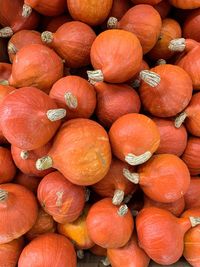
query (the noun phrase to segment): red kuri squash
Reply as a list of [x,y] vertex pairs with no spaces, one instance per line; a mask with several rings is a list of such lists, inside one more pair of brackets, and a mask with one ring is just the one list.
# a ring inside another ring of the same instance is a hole
[[185,38],[192,39],[198,42],[200,42],[200,31],[199,27],[200,19],[200,8],[198,9],[190,12],[190,13],[186,19],[183,26],[183,37]]
[[181,9],[194,9],[200,7],[200,4],[199,0],[183,0],[185,1],[181,0],[169,0],[170,3],[174,6]]

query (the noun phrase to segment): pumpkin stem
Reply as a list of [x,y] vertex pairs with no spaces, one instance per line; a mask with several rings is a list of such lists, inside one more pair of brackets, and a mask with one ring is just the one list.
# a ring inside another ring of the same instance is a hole
[[87,71],[88,79],[89,82],[94,85],[96,82],[103,82],[104,78],[103,74],[101,70],[96,70],[92,71]]
[[0,201],[2,201],[6,200],[8,196],[8,192],[6,190],[2,189],[0,189]]
[[85,188],[85,202],[88,202],[90,197],[91,192],[89,188]]
[[22,150],[20,154],[21,159],[25,160],[28,159],[29,155],[29,152],[25,150]]
[[108,257],[105,257],[105,258],[101,260],[101,263],[105,266],[109,266],[110,265],[110,261],[109,261]]
[[8,45],[8,53],[10,54],[14,54],[15,55],[18,51],[15,45],[11,42],[9,42]]
[[80,249],[81,250],[77,250],[76,252],[77,254],[77,258],[80,259],[84,259],[84,255],[85,257],[84,252],[84,251]]
[[61,207],[62,205],[62,200],[64,192],[65,191],[58,191],[56,194],[57,197],[56,204],[57,207]]
[[131,213],[133,217],[136,217],[138,215],[139,211],[137,210],[133,210],[135,209],[131,210]]
[[131,194],[129,194],[124,197],[124,202],[125,204],[129,203],[133,195]]
[[157,66],[162,65],[168,64],[167,63],[165,59],[158,59],[156,63]]
[[45,31],[41,34],[41,38],[42,42],[49,44],[50,43],[53,41],[53,33],[49,31]]
[[66,110],[61,108],[59,109],[54,109],[48,110],[46,114],[48,119],[53,122],[61,119],[65,117],[66,115]]
[[135,184],[138,184],[139,182],[139,178],[140,178],[138,173],[131,173],[128,169],[124,168],[123,170],[123,174],[125,177],[126,178],[130,181]]
[[116,29],[117,28],[118,20],[118,19],[114,17],[110,17],[107,22],[107,28],[110,29]]
[[120,205],[122,202],[124,198],[124,191],[119,189],[116,189],[114,193],[114,195],[112,199],[112,203],[115,205]]
[[185,38],[177,38],[179,39],[174,39],[170,41],[168,46],[169,50],[176,52],[183,52],[185,50],[186,46],[186,42]]
[[148,70],[142,70],[139,75],[142,80],[149,85],[149,86],[154,87],[158,86],[161,80],[160,76],[156,73]]
[[13,31],[12,31],[11,27],[5,27],[1,29],[0,30],[0,37],[3,38],[8,38],[12,36],[13,35]]
[[187,117],[187,113],[186,112],[182,112],[175,120],[175,126],[176,128],[180,128],[183,123]]
[[32,12],[32,10],[31,6],[30,6],[26,4],[24,4],[22,10],[22,17],[26,18],[30,16]]
[[141,83],[140,79],[135,79],[133,82],[132,80],[130,84],[131,86],[131,87],[135,88],[139,88]]
[[123,206],[122,204],[118,210],[118,215],[122,217],[123,216],[127,214],[128,210],[128,207],[125,203]]
[[9,85],[9,84],[8,80],[1,80],[0,83],[0,85]]
[[194,227],[198,225],[200,225],[200,217],[189,217],[192,227]]
[[129,154],[125,156],[125,161],[129,164],[133,166],[142,164],[149,160],[151,158],[152,154],[150,151],[146,151],[145,153],[138,156],[134,155],[135,154],[129,153]]
[[36,169],[39,170],[45,170],[51,168],[53,165],[53,161],[51,157],[49,156],[45,156],[41,158],[39,158],[36,162]]
[[75,96],[70,92],[66,92],[64,96],[66,104],[68,107],[68,108],[72,109],[76,109],[78,105],[78,101],[76,97],[77,96]]

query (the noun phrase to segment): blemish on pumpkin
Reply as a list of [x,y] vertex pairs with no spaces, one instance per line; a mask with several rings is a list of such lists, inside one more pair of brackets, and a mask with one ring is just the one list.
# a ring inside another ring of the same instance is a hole
[[62,199],[64,192],[65,191],[60,191],[56,193],[57,197],[56,204],[57,207],[61,207],[62,205]]

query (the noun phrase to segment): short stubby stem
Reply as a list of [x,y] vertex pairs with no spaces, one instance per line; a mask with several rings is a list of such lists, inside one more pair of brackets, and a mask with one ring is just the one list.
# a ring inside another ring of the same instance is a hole
[[41,38],[42,42],[43,42],[47,44],[51,43],[53,40],[53,33],[49,31],[45,31],[41,34]]
[[185,38],[177,38],[179,39],[174,39],[170,41],[168,47],[170,51],[179,52],[183,52],[185,50],[186,46],[186,42]]
[[0,83],[0,85],[6,85],[4,86],[8,85],[9,85],[9,84],[8,80],[1,80]]
[[118,214],[119,216],[123,216],[127,214],[128,212],[128,207],[125,203],[123,206],[122,204],[118,210]]
[[26,18],[30,16],[32,12],[32,9],[29,5],[25,4],[23,6],[22,13],[22,17]]
[[150,151],[146,151],[145,153],[138,156],[134,155],[135,154],[130,153],[125,156],[125,161],[129,164],[133,166],[139,165],[144,163],[149,160],[152,156],[152,153]]
[[11,54],[15,55],[18,51],[15,45],[11,42],[9,42],[8,45],[8,53]]
[[176,128],[180,128],[183,123],[187,117],[187,113],[186,112],[182,112],[175,120],[175,126]]
[[142,70],[139,75],[141,79],[142,80],[149,85],[149,86],[154,87],[158,86],[160,84],[161,80],[160,76],[156,73],[148,70]]
[[76,97],[77,96],[75,96],[70,92],[66,92],[64,96],[67,107],[71,109],[76,109],[78,106],[78,101]]
[[8,192],[6,190],[2,189],[0,189],[0,201],[2,201],[6,200],[8,196]]
[[124,197],[124,202],[125,204],[129,203],[133,196],[132,194],[129,194]]
[[189,217],[192,227],[194,227],[198,225],[200,225],[200,217]]
[[77,250],[76,254],[77,252],[77,258],[80,259],[84,259],[84,255],[85,257],[84,252],[83,250]]
[[136,79],[130,82],[131,87],[135,88],[139,88],[141,83],[140,79]]
[[165,59],[158,59],[156,63],[157,66],[162,65],[168,64],[167,63]]
[[116,189],[114,193],[114,195],[112,199],[112,203],[115,205],[119,205],[123,202],[124,196],[124,191],[119,189]]
[[135,184],[139,184],[140,178],[139,174],[137,173],[133,173],[128,170],[129,169],[124,168],[123,170],[123,174],[125,177],[126,178],[130,181]]
[[101,262],[103,265],[104,266],[109,266],[110,264],[110,262],[108,258],[109,257],[105,257],[105,258],[101,260]]
[[11,27],[5,27],[1,29],[0,30],[0,37],[3,38],[8,38],[12,36],[13,34],[13,29],[12,31]]
[[54,109],[48,110],[46,114],[47,114],[47,118],[51,121],[53,122],[61,119],[65,117],[66,115],[66,110],[61,108],[59,109]]
[[91,192],[89,188],[85,188],[85,202],[88,202],[90,197]]
[[22,150],[20,154],[21,159],[25,160],[28,159],[29,155],[29,152],[24,150]]
[[49,156],[45,156],[41,158],[39,158],[36,162],[36,169],[39,170],[45,170],[50,168],[53,167],[53,161],[51,157]]
[[110,29],[116,29],[117,28],[118,20],[118,19],[114,17],[110,17],[107,22],[107,28]]
[[95,70],[93,71],[87,71],[88,79],[89,82],[94,85],[95,83],[99,82],[103,82],[104,80],[103,72],[100,70]]

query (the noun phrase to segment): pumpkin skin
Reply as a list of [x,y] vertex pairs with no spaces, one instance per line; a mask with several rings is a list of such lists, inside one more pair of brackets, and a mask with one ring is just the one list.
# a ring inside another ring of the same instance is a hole
[[76,254],[73,246],[69,240],[65,237],[61,235],[53,233],[48,233],[39,236],[31,241],[23,250],[19,258],[18,267],[23,267],[28,266],[33,267],[52,267],[56,266],[63,267],[76,267],[77,265],[76,258]]
[[0,166],[1,164],[0,173],[0,184],[3,183],[7,183],[13,180],[14,177],[16,172],[16,168],[13,162],[13,161],[10,150],[6,148],[2,147],[0,147]]
[[185,204],[185,208],[186,210],[200,207],[200,200],[199,196],[200,192],[200,181],[198,176],[196,177],[191,177],[191,180],[190,185],[185,195],[184,194]]
[[200,21],[200,8],[198,9],[190,12],[190,13],[186,19],[183,26],[183,37],[185,38],[192,39],[198,42],[200,42],[200,33],[198,25],[199,25]]
[[[10,77],[12,70],[12,65],[8,63],[5,63],[1,62],[0,65],[0,82],[4,80],[8,80],[9,76]],[[2,89],[2,85],[0,83],[0,85]]]
[[150,259],[146,254],[143,249],[140,248],[137,242],[137,238],[135,232],[128,242],[125,246],[121,248],[109,249],[107,251],[107,256],[112,266],[113,267],[119,267],[123,266],[130,267],[148,267],[149,265]]
[[[123,215],[119,215],[119,207],[112,204],[112,198],[105,198],[93,204],[93,205],[90,209],[87,217],[86,222],[87,227],[90,238],[94,241],[94,243],[104,248],[116,248],[124,246],[130,238],[132,234],[134,226],[134,222],[130,211],[126,209],[126,213]],[[112,220],[113,224],[109,224]]]
[[94,84],[97,95],[97,103],[96,110],[95,112],[99,121],[106,127],[110,127],[113,123],[115,121],[120,117],[128,113],[139,113],[141,105],[140,99],[138,93],[131,87],[125,84],[119,84],[121,85],[113,84],[109,84],[102,82],[98,82]]
[[173,154],[178,156],[182,155],[187,145],[187,132],[183,124],[180,128],[176,128],[174,125],[174,121],[170,119],[152,118],[152,119],[156,124],[159,130],[160,134],[160,144],[157,150],[156,151],[157,154]]
[[37,194],[37,189],[41,179],[38,177],[33,176],[29,176],[25,174],[24,174],[21,172],[19,172],[15,177],[14,181],[13,182],[17,184],[21,185],[25,187],[31,191],[35,194]]
[[[107,30],[99,34],[93,43],[91,49],[90,55],[92,64],[95,70],[100,70],[103,74],[103,79],[97,81],[105,81],[111,83],[122,83],[130,79],[137,73],[142,62],[142,48],[140,43],[137,37],[133,34],[129,32],[122,30],[113,29],[111,30]],[[93,79],[89,77],[90,81]],[[129,53],[126,52],[129,51]]]
[[143,248],[147,255],[157,263],[164,265],[164,266],[172,264],[179,260],[182,255],[183,251],[184,243],[184,235],[192,226],[189,218],[178,218],[173,215],[168,211],[155,207],[149,207],[141,210],[136,218],[136,225],[139,243],[141,248]]
[[[60,120],[54,121],[50,121],[47,116],[47,111],[51,109],[57,109],[57,105],[50,97],[40,90],[36,88],[32,87],[25,87],[14,91],[6,97],[0,107],[0,111],[1,115],[0,118],[2,131],[4,135],[9,142],[15,146],[20,148],[24,150],[31,150],[36,149],[42,146],[48,142],[53,136],[60,125]],[[32,117],[31,114],[35,114]]]
[[[60,171],[68,180],[75,184],[82,185],[91,185],[98,182],[105,176],[109,169],[111,162],[111,150],[108,136],[104,128],[97,123],[91,120],[87,119],[74,119],[64,123],[55,137],[53,145],[46,158],[49,163],[45,163],[46,168],[53,167]],[[43,159],[39,159],[36,163],[36,168],[40,169],[44,169]]]
[[[162,24],[161,18],[159,14],[154,8],[149,5],[136,5],[127,11],[121,19],[114,27],[115,28],[126,30],[135,34],[138,38],[140,42],[143,49],[143,53],[145,54],[151,50],[154,46],[158,40]],[[108,22],[108,27],[109,25],[109,20]]]
[[60,57],[65,60],[68,67],[73,68],[77,68],[81,67],[86,66],[90,63],[90,52],[92,44],[96,37],[96,35],[92,28],[86,24],[78,21],[71,21],[73,22],[68,22],[59,27],[55,33],[47,32],[43,32],[41,36],[42,40],[44,44],[48,45],[55,50]]
[[171,6],[169,2],[165,0],[163,0],[154,6],[153,7],[157,10],[161,17],[163,19],[167,17],[171,9]]
[[192,95],[192,89],[193,91],[192,82],[190,76],[180,67],[169,64],[159,65],[151,69],[150,70],[153,76],[152,81],[155,81],[155,84],[153,86],[149,84],[147,79],[146,81],[146,77],[142,78],[142,82],[139,89],[141,100],[145,109],[153,115],[159,117],[169,117],[177,115],[179,112],[183,111],[188,104],[191,99]]
[[144,4],[155,5],[161,2],[163,0],[131,0],[134,4],[138,5],[139,4]]
[[188,169],[185,163],[181,159],[174,155],[170,154],[161,154],[159,155],[154,155],[149,161],[144,164],[140,165],[138,169],[139,177],[138,181],[143,191],[147,196],[156,201],[166,203],[174,202],[183,196],[187,191],[189,187],[190,181],[190,174]]
[[37,44],[30,44],[30,45],[23,47],[16,55],[13,61],[12,73],[9,79],[9,84],[14,87],[19,88],[19,87],[34,86],[44,91],[48,91],[55,82],[62,77],[63,73],[63,64],[60,57],[51,49],[43,45]]
[[57,228],[59,233],[67,237],[72,240],[75,245],[78,249],[88,249],[94,246],[94,243],[89,236],[88,231],[86,225],[86,220],[90,206],[86,206],[82,213],[77,220],[74,221],[70,223],[60,224],[59,223]]
[[38,216],[36,221],[32,228],[26,233],[26,238],[30,241],[39,236],[40,235],[47,233],[54,232],[56,231],[56,223],[50,215],[45,212],[41,207],[38,212]]
[[[131,165],[137,165],[143,163],[150,158],[157,149],[159,145],[160,141],[160,136],[159,131],[155,123],[151,119],[144,115],[135,113],[130,113],[132,114],[127,114],[122,116],[115,121],[112,125],[109,131],[109,136],[113,154],[122,161],[127,162]],[[139,161],[139,157],[142,157],[147,151],[149,156],[143,160]],[[131,163],[131,160],[128,158],[133,158],[133,160],[138,158],[135,163]]]
[[149,52],[148,56],[153,60],[157,60],[161,58],[166,60],[173,56],[174,54],[174,52],[169,50],[168,46],[170,41],[177,38],[180,38],[182,34],[182,32],[181,28],[179,24],[176,20],[169,18],[167,18],[162,21],[162,27],[160,32],[160,36],[152,50]]
[[[34,224],[36,220],[38,213],[38,208],[37,204],[36,199],[32,192],[20,185],[8,183],[6,184],[1,184],[0,187],[1,192],[0,211],[1,216],[2,220],[0,222],[0,244],[7,243],[13,240],[18,238],[27,232]],[[19,224],[15,223],[20,220]],[[20,215],[23,214],[23,216]]]
[[7,86],[1,85],[0,86],[0,103],[1,105],[5,97],[13,91],[15,90],[15,88],[10,86],[5,85]]
[[8,53],[10,61],[11,62],[13,62],[14,57],[19,50],[23,47],[27,45],[34,44],[43,44],[41,40],[40,33],[36,31],[28,30],[23,30],[16,32],[10,39],[8,43]]
[[37,194],[38,199],[41,205],[45,211],[53,217],[56,222],[63,223],[72,222],[77,219],[80,215],[84,207],[85,201],[85,192],[84,188],[73,184],[66,179],[61,173],[57,172],[52,172],[44,177],[41,181],[38,187]]
[[70,76],[72,75],[62,78],[55,83],[50,91],[49,96],[57,103],[58,107],[63,108],[65,108],[67,112],[67,119],[80,118],[89,118],[93,113],[96,106],[96,93],[93,86],[87,81],[84,79],[78,76]]
[[31,176],[43,177],[49,173],[53,171],[53,169],[50,169],[42,171],[37,170],[35,166],[36,161],[38,158],[43,156],[47,154],[51,147],[52,143],[50,142],[48,142],[48,143],[41,147],[37,149],[28,151],[25,151],[19,148],[12,145],[11,146],[11,151],[13,159],[17,167],[25,174]]
[[200,138],[194,137],[189,137],[186,148],[183,155],[182,154],[182,159],[186,164],[187,165],[191,175],[196,175],[200,174],[200,161],[199,157],[200,149]]
[[70,15],[72,16],[74,20],[78,20],[93,26],[99,25],[104,22],[104,21],[107,17],[112,7],[113,0],[67,0],[67,4]]
[[194,9],[200,7],[200,3],[199,0],[183,0],[185,1],[179,0],[169,0],[169,1],[171,4],[172,5],[178,8],[183,9]]
[[[113,204],[117,204],[118,205],[122,203],[123,198],[118,200],[120,201],[114,200],[115,193],[117,189],[118,190],[123,191],[124,195],[124,196],[130,194],[134,193],[136,190],[136,186],[125,178],[123,174],[123,169],[125,168],[129,168],[129,165],[117,159],[113,158],[112,161],[110,168],[108,172],[104,177],[104,178],[97,183],[92,186],[92,190],[93,190],[99,195],[102,197],[113,197]],[[116,203],[114,202],[117,201]]]
[[144,207],[142,208],[151,207],[156,207],[167,210],[177,217],[179,217],[182,213],[184,210],[185,206],[185,202],[184,197],[182,197],[176,201],[169,203],[163,203],[155,201],[146,196],[144,196]]
[[17,266],[17,263],[20,255],[23,248],[24,242],[23,237],[16,239],[10,242],[5,244],[1,244],[0,247],[0,266],[9,267],[13,267]]
[[43,31],[45,30],[47,31],[54,32],[58,31],[56,30],[65,23],[71,21],[72,21],[72,19],[70,15],[65,13],[66,14],[63,14],[58,16],[48,17],[44,17],[42,23],[42,27]]

